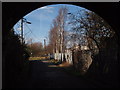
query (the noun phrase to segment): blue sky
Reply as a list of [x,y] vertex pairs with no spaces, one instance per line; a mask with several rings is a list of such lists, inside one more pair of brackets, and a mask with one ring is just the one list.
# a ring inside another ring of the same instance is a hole
[[[25,16],[23,17],[27,19],[27,21],[29,21],[33,24],[28,25],[30,24],[25,24],[24,22],[24,35],[27,43],[27,40],[32,39],[32,42],[42,42],[42,44],[45,38],[47,41],[48,44],[48,37],[51,24],[54,18],[58,15],[58,11],[60,7],[65,6],[67,6],[69,10],[69,12],[75,12],[79,9],[83,9],[82,8],[77,6],[66,4],[58,4],[54,5],[50,5],[39,8],[31,12]],[[20,34],[20,21],[18,21],[18,22],[14,27],[16,33],[19,34]],[[31,29],[32,33],[30,31]]]

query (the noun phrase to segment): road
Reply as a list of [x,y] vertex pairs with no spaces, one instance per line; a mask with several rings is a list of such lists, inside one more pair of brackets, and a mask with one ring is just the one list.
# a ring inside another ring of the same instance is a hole
[[62,69],[64,68],[56,67],[50,67],[48,66],[52,64],[46,60],[44,61],[37,60],[35,61],[30,61],[30,68],[29,75],[26,80],[25,82],[24,80],[24,87],[27,88],[95,88],[95,85],[94,85],[86,80],[84,78],[75,76],[67,73]]

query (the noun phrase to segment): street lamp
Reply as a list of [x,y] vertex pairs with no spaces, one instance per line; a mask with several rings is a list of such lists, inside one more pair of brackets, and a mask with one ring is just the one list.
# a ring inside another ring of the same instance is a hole
[[23,17],[23,22],[30,24],[32,23],[28,21],[24,18]]
[[23,24],[24,22],[28,24],[31,24],[31,22],[29,22],[24,18],[22,18],[21,21],[21,33],[22,43],[23,45]]

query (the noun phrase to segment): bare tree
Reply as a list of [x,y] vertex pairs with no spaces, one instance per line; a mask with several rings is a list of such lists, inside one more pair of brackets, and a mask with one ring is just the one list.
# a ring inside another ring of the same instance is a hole
[[59,52],[57,51],[58,49],[58,26],[56,20],[57,19],[54,19],[52,25],[51,24],[51,29],[49,33],[49,46],[50,44],[53,51],[53,53]]
[[41,42],[37,43],[36,41],[36,43],[28,44],[28,46],[32,54],[32,56],[40,56],[44,55],[44,53],[43,46]]
[[[83,10],[79,10],[76,14],[69,13],[69,20],[70,18],[69,24],[71,27],[71,31],[76,33],[76,34],[78,41],[81,41],[81,38],[85,37],[83,38],[86,39],[86,42],[83,42],[87,44],[85,45],[88,45],[90,49],[92,49],[90,45],[92,45],[90,41],[94,42],[93,41],[96,43],[97,47],[98,48],[100,49],[104,42],[105,38],[108,38],[113,36],[114,35],[114,31],[112,29],[103,19],[93,12],[87,10],[81,9]],[[78,42],[82,44],[84,43]]]
[[[65,47],[64,44],[65,39],[64,41],[65,37],[65,30],[66,24],[65,26],[66,22],[67,14],[67,9],[68,11],[67,7],[61,7],[59,10],[58,15],[53,21],[49,35],[50,43],[53,47],[52,46],[53,50],[53,53],[59,53],[63,54],[64,52]],[[61,55],[61,59],[63,62],[63,55]]]
[[[69,21],[70,31],[72,32],[71,39],[75,39],[76,41],[74,42],[75,44],[77,40],[77,42],[78,45],[85,45],[89,47],[90,53],[93,55],[91,56],[98,54],[98,51],[100,51],[99,54],[99,60],[97,60],[97,62],[100,66],[101,71],[102,70],[105,64],[105,61],[101,59],[101,52],[100,50],[105,47],[106,42],[105,40],[114,36],[115,33],[112,28],[108,25],[106,21],[104,20],[99,16],[93,12],[83,9],[80,9],[78,12],[74,13],[69,13]],[[86,67],[85,62],[88,59],[84,60],[86,56],[85,54],[85,57],[83,59],[83,67],[80,68],[82,68]],[[87,61],[86,64],[88,63]]]

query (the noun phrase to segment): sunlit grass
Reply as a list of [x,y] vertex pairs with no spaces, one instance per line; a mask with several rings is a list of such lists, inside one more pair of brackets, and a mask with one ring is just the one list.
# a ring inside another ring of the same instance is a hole
[[30,57],[29,60],[43,60],[48,59],[48,57]]

